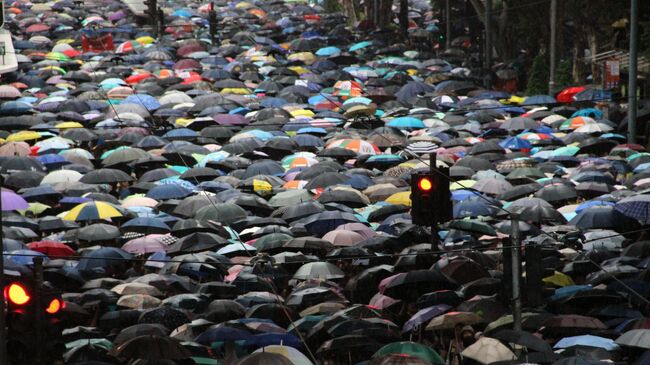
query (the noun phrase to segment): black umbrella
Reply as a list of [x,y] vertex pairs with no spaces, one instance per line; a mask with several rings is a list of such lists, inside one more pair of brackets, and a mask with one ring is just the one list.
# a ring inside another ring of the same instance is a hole
[[120,170],[105,168],[91,171],[84,175],[79,181],[83,183],[92,184],[104,184],[113,183],[133,181],[133,178]]
[[183,237],[168,248],[167,252],[172,254],[183,253],[193,253],[206,251],[225,246],[228,242],[226,239],[216,234],[207,232],[196,232]]
[[128,359],[161,360],[161,359],[174,360],[185,359],[191,356],[191,352],[184,347],[177,341],[169,337],[154,335],[143,335],[132,339],[122,344],[113,350],[114,355],[119,358]]
[[535,336],[528,332],[511,330],[507,329],[503,329],[498,331],[490,336],[498,339],[503,341],[507,343],[512,343],[520,345],[525,347],[530,350],[541,352],[551,352],[553,351],[550,345],[545,341]]

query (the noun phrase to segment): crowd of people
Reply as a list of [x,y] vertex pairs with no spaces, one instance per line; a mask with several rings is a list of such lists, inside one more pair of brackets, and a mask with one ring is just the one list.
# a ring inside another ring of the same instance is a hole
[[[597,87],[576,85],[555,95],[526,95],[482,88],[473,76],[477,71],[463,66],[463,50],[413,46],[437,22],[430,10],[413,14],[407,43],[396,34],[359,32],[338,13],[326,13],[320,5],[287,0],[202,3],[190,0],[158,2],[165,19],[159,36],[121,0],[31,2],[20,0],[7,4],[5,27],[12,32],[18,71],[0,77],[0,162],[5,286],[13,282],[33,283],[41,260],[45,285],[64,300],[62,309],[48,307],[47,337],[8,320],[9,363],[124,364],[223,364],[227,365],[392,364],[428,365],[461,364],[650,365],[650,241],[645,239],[650,221],[650,155],[644,146],[626,141],[625,105]],[[435,159],[437,179],[450,186],[454,218],[432,228],[412,224],[411,174],[430,170],[430,161]],[[521,270],[522,329],[513,316],[513,271]],[[210,34],[209,13],[214,5],[220,22],[216,34]],[[524,263],[520,269],[511,265],[517,253]]]

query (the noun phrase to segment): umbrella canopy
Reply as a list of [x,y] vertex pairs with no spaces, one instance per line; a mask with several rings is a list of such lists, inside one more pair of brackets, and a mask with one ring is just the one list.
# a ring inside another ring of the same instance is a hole
[[516,355],[511,350],[496,339],[488,337],[481,337],[473,344],[462,351],[461,355],[474,360],[482,364],[489,364],[501,361],[516,360]]

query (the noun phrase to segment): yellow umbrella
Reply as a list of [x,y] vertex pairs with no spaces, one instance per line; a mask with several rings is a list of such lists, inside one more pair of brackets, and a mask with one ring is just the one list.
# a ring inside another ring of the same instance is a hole
[[387,203],[396,204],[400,204],[408,206],[411,206],[411,200],[410,196],[411,192],[410,191],[406,191],[402,192],[394,193],[385,200]]
[[262,180],[254,179],[253,182],[253,190],[256,192],[263,193],[261,194],[271,193],[273,189],[272,185],[271,184],[267,182]]
[[300,75],[307,73],[310,73],[311,71],[301,66],[291,66],[287,68],[295,72]]
[[81,123],[75,122],[63,122],[56,125],[55,128],[60,129],[83,128],[83,126]]
[[555,271],[554,274],[543,279],[544,283],[553,285],[559,287],[563,287],[568,286],[575,285],[574,280],[573,282],[572,278],[567,275],[557,271]]
[[93,201],[80,204],[75,207],[65,214],[66,215],[62,218],[66,220],[83,221],[88,221],[112,218],[117,217],[121,217],[124,215],[115,207],[109,203],[98,201]]
[[476,182],[475,180],[461,180],[450,185],[450,189],[451,191],[456,190],[458,190],[472,187]]
[[305,109],[298,109],[300,110],[295,110],[290,112],[290,114],[294,117],[314,117],[315,115],[313,112],[313,111]]
[[177,118],[174,123],[180,126],[185,127],[194,121],[194,119],[188,118]]
[[251,91],[249,89],[245,88],[225,88],[221,90],[222,95],[223,94],[229,94],[246,95],[251,94]]
[[312,64],[316,61],[316,57],[313,53],[309,52],[297,52],[299,53],[294,53],[286,57],[290,60],[295,61],[301,61],[305,63],[306,65],[310,65]]
[[24,216],[27,212],[31,213],[36,216],[41,214],[47,209],[52,208],[48,205],[36,202],[34,203],[29,203],[29,208],[28,208],[24,210],[19,210],[19,213],[23,215]]
[[22,131],[12,134],[7,137],[7,141],[11,142],[28,141],[36,140],[42,137],[38,132],[32,131]]
[[147,44],[151,44],[155,42],[155,40],[153,37],[149,36],[143,36],[141,37],[136,38],[137,43],[138,42],[147,45]]

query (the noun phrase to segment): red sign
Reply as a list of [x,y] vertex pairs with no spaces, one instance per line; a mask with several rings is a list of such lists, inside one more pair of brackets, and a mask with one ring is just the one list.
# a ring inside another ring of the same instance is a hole
[[603,80],[605,89],[613,89],[618,87],[620,80],[620,61],[613,59],[609,60],[606,60],[604,65],[605,70]]
[[114,51],[114,46],[112,34],[108,33],[93,37],[89,37],[85,35],[82,35],[82,47],[84,52],[92,52],[99,53],[107,51]]

